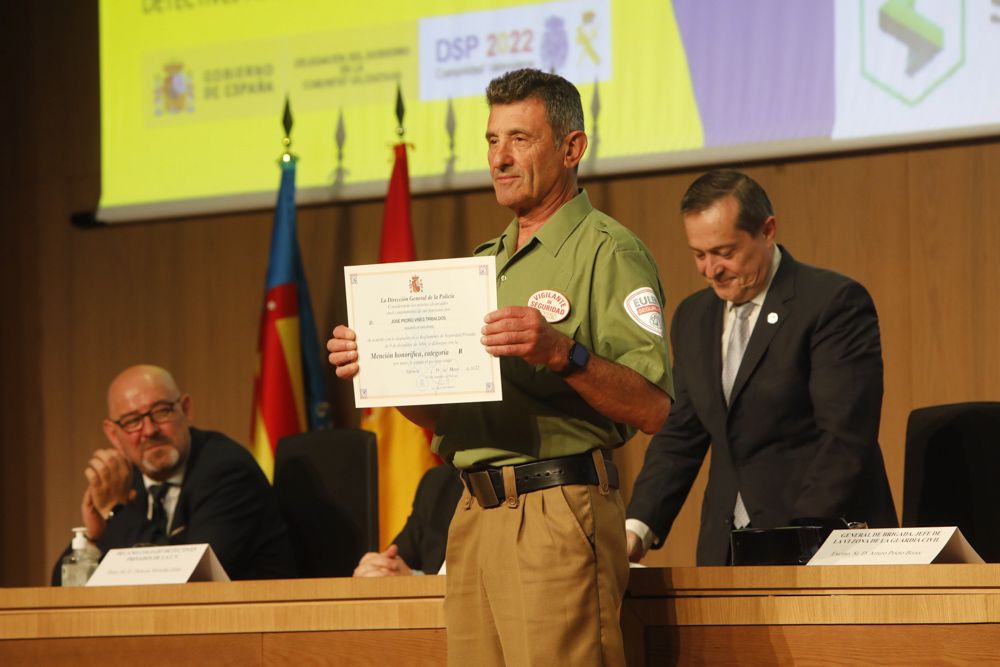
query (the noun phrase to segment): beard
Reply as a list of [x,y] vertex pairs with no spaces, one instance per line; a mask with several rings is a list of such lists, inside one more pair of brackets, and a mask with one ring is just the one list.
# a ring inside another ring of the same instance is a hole
[[170,441],[164,438],[154,438],[149,441],[142,454],[141,467],[146,474],[154,478],[161,476],[165,477],[174,471],[180,461],[180,452]]

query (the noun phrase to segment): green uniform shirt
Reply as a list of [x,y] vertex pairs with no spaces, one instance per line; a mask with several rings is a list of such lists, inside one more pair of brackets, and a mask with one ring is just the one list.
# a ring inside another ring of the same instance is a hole
[[[582,191],[548,220],[524,246],[514,253],[518,236],[518,220],[512,221],[501,236],[477,247],[475,255],[496,255],[498,307],[528,305],[534,295],[541,311],[557,312],[564,297],[569,307],[566,317],[552,326],[586,346],[592,353],[630,368],[669,394],[673,392],[662,312],[663,292],[655,263],[645,244],[621,224],[593,208],[586,193]],[[581,453],[599,446],[612,448],[623,444],[636,432],[634,428],[615,422],[594,410],[557,374],[516,357],[501,357],[503,401],[443,405],[436,423],[435,451],[461,469],[482,464],[503,465]]]

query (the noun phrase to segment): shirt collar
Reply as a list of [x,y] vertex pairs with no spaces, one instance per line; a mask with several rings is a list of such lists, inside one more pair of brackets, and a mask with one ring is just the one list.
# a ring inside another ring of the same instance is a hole
[[[557,210],[535,233],[532,238],[545,248],[554,256],[558,254],[559,250],[581,221],[592,211],[593,207],[585,190],[581,189],[577,195]],[[509,257],[513,254],[511,250],[516,247],[519,228],[516,217],[505,230],[499,241],[499,246],[507,251]],[[526,247],[532,242],[530,241],[521,247]]]
[[143,480],[147,491],[151,486],[165,483],[170,485],[179,487],[182,485],[186,470],[186,465],[187,461],[185,461],[173,475],[163,482],[154,480],[143,473]]

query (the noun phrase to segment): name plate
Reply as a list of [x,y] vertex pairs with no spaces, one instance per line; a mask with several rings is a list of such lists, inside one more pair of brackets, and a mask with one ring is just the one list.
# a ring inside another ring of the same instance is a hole
[[834,530],[806,565],[844,565],[960,563],[984,563],[982,559],[965,539],[958,527],[945,527],[896,528],[888,529],[850,529]]
[[147,584],[175,584],[199,581],[231,581],[209,544],[158,546],[109,550],[86,586],[142,585]]

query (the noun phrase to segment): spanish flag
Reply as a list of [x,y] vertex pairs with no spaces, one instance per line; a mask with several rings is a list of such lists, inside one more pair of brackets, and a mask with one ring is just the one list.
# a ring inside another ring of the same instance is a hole
[[[363,411],[361,428],[377,433],[378,450],[379,518],[381,548],[385,549],[402,528],[410,512],[418,483],[425,471],[441,461],[430,450],[430,433],[409,421],[396,408],[370,408]],[[385,204],[379,262],[413,261],[415,257],[410,211],[410,198],[406,144],[401,142],[394,146],[395,160]]]
[[273,479],[274,455],[278,441],[286,436],[329,425],[327,418],[329,406],[320,361],[320,348],[297,237],[295,194],[296,158],[287,151],[280,160],[281,178],[273,226],[264,300],[261,315],[254,389],[251,451],[269,479]]

